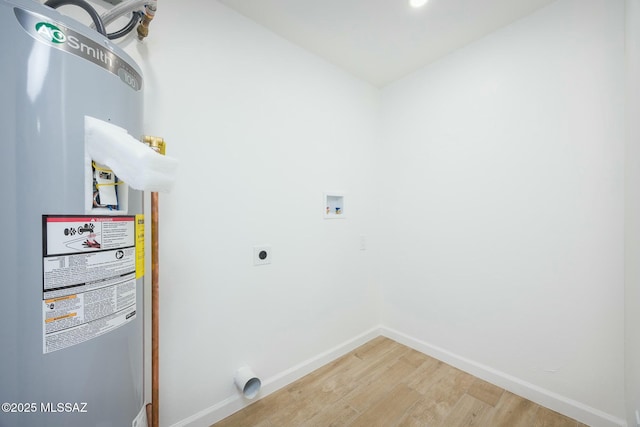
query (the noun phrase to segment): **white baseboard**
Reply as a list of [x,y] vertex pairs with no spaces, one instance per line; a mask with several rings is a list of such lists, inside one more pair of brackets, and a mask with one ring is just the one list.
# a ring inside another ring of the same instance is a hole
[[[380,327],[375,327],[319,355],[305,361],[283,372],[262,381],[262,386],[258,398],[263,398],[297,380],[319,368],[346,354],[372,339],[381,335]],[[238,393],[220,402],[170,426],[173,427],[207,427],[223,419],[256,401],[245,399]]]
[[525,381],[458,355],[441,348],[419,340],[397,331],[386,327],[381,327],[380,330],[382,335],[418,351],[428,355],[475,376],[543,406],[570,417],[590,426],[597,427],[627,427],[627,421],[545,389]]

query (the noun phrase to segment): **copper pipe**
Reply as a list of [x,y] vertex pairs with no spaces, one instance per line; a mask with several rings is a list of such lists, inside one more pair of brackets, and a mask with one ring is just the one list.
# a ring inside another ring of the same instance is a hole
[[149,402],[146,406],[147,423],[147,427],[152,427],[152,409],[153,405],[150,403]]
[[151,192],[151,223],[152,251],[152,334],[152,412],[151,423],[152,427],[159,427],[159,313],[159,257],[158,224],[158,192]]
[[[152,278],[151,291],[152,305],[151,309],[152,325],[151,329],[152,365],[152,396],[151,403],[146,406],[148,425],[152,427],[159,427],[159,320],[160,316],[159,305],[159,198],[157,192],[151,192],[151,235],[152,243],[151,247],[152,257]],[[161,138],[149,136],[144,136],[142,141],[164,156],[166,147],[164,140]]]

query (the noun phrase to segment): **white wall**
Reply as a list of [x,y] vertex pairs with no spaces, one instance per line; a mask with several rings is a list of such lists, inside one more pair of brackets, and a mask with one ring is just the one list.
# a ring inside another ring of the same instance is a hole
[[[247,362],[275,387],[341,347],[381,323],[385,333],[506,386],[520,385],[520,393],[594,425],[621,425],[625,416],[624,374],[627,380],[627,419],[632,426],[639,395],[637,317],[638,197],[637,128],[632,117],[638,112],[637,79],[628,78],[626,158],[624,128],[624,5],[622,0],[562,0],[465,48],[379,92],[280,39],[215,2],[162,2],[149,38],[141,45],[130,39],[122,44],[144,68],[147,102],[145,129],[168,140],[169,154],[182,159],[181,178],[173,194],[161,196],[161,248],[162,313],[161,336],[161,425],[205,425],[241,403],[231,382],[234,369]],[[321,196],[324,190],[347,190],[348,221],[322,221]],[[627,77],[637,74],[637,12],[627,16]],[[264,243],[274,246],[274,264],[264,267],[251,266],[252,245]],[[624,367],[624,304],[625,280],[627,296],[626,373]],[[367,235],[368,251],[359,251],[360,235]],[[638,0],[625,0],[630,11],[639,12]],[[384,283],[381,303],[376,285]]]
[[551,405],[585,419],[584,411],[574,410],[580,405],[597,420],[608,416],[614,424],[624,417],[623,370],[624,236],[624,2],[607,0],[560,0],[534,14],[503,29],[382,90],[383,141],[381,194],[385,194],[384,229],[383,325],[431,348],[441,348],[460,364],[485,368],[509,384],[519,383],[550,398]]
[[625,199],[626,203],[625,220],[625,324],[625,360],[627,417],[630,427],[636,424],[636,411],[640,411],[640,265],[640,195],[640,123],[638,119],[640,115],[640,62],[640,0],[626,0],[626,62],[627,126],[625,162]]
[[[174,425],[198,413],[202,425],[215,421],[217,410],[239,396],[232,382],[235,369],[249,363],[267,384],[286,371],[364,333],[379,324],[376,292],[371,286],[370,251],[360,251],[360,235],[367,235],[374,223],[370,201],[378,94],[374,88],[349,76],[213,1],[161,2],[148,39],[142,45],[132,44],[127,48],[143,66],[146,85],[146,132],[165,137],[169,154],[181,160],[179,181],[173,193],[160,196],[161,325],[160,340],[161,377],[160,414],[162,426]],[[346,220],[323,220],[323,196],[323,191],[346,191]],[[272,244],[273,264],[253,267],[253,245]]]

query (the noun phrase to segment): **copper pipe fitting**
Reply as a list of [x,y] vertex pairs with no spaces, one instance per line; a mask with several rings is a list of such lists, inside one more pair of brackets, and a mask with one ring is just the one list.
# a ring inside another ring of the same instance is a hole
[[139,24],[137,28],[138,38],[141,41],[148,36],[149,30],[149,24],[153,19],[155,15],[156,8],[155,4],[149,4],[145,6],[145,13],[140,24]]

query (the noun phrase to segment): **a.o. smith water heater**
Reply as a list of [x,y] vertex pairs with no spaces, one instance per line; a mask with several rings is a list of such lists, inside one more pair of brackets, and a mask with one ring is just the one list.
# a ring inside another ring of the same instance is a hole
[[126,129],[131,136],[141,136],[143,95],[141,70],[128,55],[97,32],[33,0],[0,0],[0,385],[0,427],[128,427],[136,424],[143,405],[143,288],[141,275],[142,193],[127,187],[109,168],[91,160],[85,148],[87,116]]

